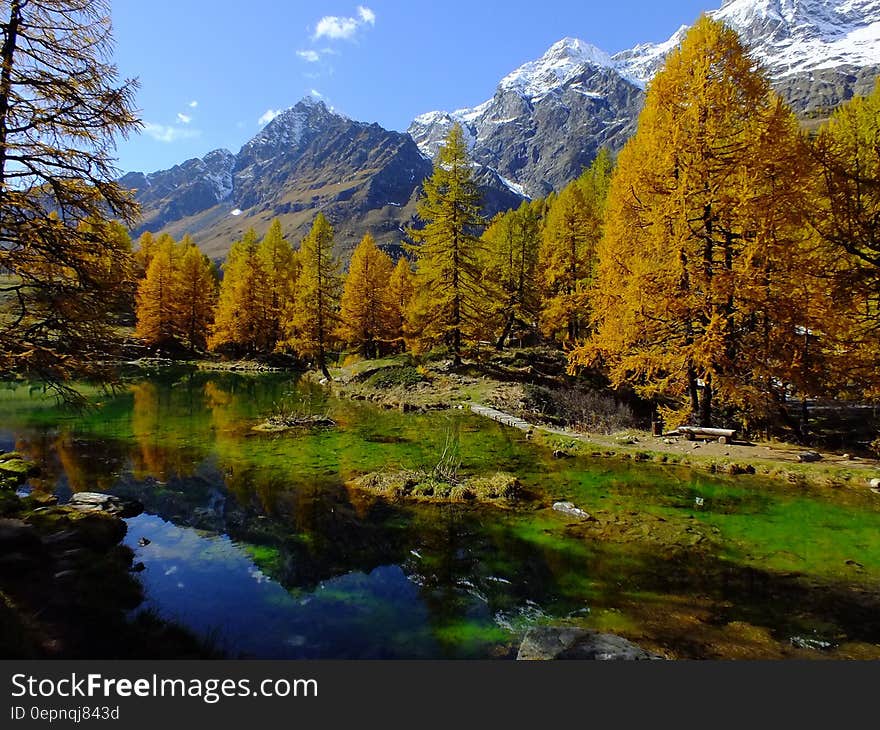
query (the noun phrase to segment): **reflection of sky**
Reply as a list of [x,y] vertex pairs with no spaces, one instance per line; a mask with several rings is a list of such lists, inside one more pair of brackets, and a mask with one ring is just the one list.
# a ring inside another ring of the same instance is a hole
[[[225,536],[207,535],[187,527],[178,527],[153,515],[143,514],[130,520],[126,543],[136,551],[136,559],[147,566],[139,575],[145,586],[148,599],[144,606],[158,610],[163,617],[176,620],[200,634],[214,638],[221,648],[235,655],[271,658],[376,658],[437,656],[438,649],[430,633],[428,614],[418,595],[418,587],[409,581],[399,566],[382,566],[368,573],[351,573],[324,582],[311,592],[295,596],[260,571],[245,550]],[[143,548],[136,543],[144,536],[152,542]]]

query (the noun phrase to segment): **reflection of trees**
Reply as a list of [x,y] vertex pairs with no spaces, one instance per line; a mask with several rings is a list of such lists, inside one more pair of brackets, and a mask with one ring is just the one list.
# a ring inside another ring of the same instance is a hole
[[186,476],[192,474],[194,467],[194,449],[190,442],[195,430],[192,418],[198,406],[193,401],[191,383],[185,383],[183,388],[161,387],[151,381],[141,381],[133,386],[132,432],[139,448],[132,455],[132,469],[136,478],[142,479],[149,476],[166,482],[171,475]]
[[129,450],[125,445],[116,441],[104,440],[97,443],[80,441],[70,435],[60,434],[53,445],[70,488],[72,492],[91,491],[108,491],[113,487],[127,463]]
[[126,466],[128,458],[128,447],[114,440],[87,441],[78,439],[66,427],[57,432],[43,431],[31,436],[18,438],[15,448],[40,467],[39,474],[28,479],[30,485],[39,491],[53,492],[62,476],[72,492],[91,491],[106,491],[111,489]]

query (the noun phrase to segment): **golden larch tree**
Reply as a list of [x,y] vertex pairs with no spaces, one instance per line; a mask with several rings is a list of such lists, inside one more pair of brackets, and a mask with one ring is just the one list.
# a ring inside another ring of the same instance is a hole
[[177,291],[176,259],[177,251],[174,241],[169,238],[154,252],[144,278],[140,281],[136,297],[136,306],[137,322],[135,335],[145,343],[152,346],[173,346],[179,333],[177,322],[177,305],[180,298]]
[[817,168],[817,194],[814,207],[810,208],[810,220],[826,250],[828,258],[835,263],[828,272],[834,283],[828,305],[838,305],[834,322],[827,322],[822,330],[824,338],[832,343],[836,354],[834,371],[840,381],[857,388],[856,395],[868,395],[875,398],[880,394],[880,341],[877,334],[880,329],[880,79],[868,97],[855,97],[837,110],[821,130],[813,145]]
[[540,308],[540,278],[538,274],[538,257],[540,246],[540,216],[536,207],[525,201],[517,209],[503,213],[495,217],[483,235],[486,250],[485,269],[488,278],[497,284],[498,297],[496,303],[498,326],[500,334],[496,342],[497,349],[502,349],[517,326],[524,333],[535,330]]
[[801,331],[812,331],[816,303],[802,217],[808,188],[809,173],[799,129],[789,109],[773,93],[766,78],[745,51],[734,31],[703,15],[651,83],[636,133],[619,156],[610,191],[604,236],[598,248],[597,283],[592,294],[594,336],[571,354],[571,370],[603,362],[614,385],[629,383],[643,396],[673,403],[668,418],[690,418],[709,426],[718,407],[736,408],[746,419],[759,416],[786,394],[780,386],[780,353],[796,354]]
[[390,309],[390,336],[395,345],[402,346],[405,341],[405,329],[407,318],[407,312],[415,294],[414,276],[410,262],[402,255],[393,270],[388,284],[388,301]]
[[296,289],[285,325],[289,345],[302,357],[313,358],[317,369],[330,379],[326,356],[338,319],[338,307],[341,285],[340,264],[333,254],[334,233],[331,225],[323,213],[318,213],[310,231],[304,239],[298,252],[299,276]]
[[426,343],[443,342],[451,348],[455,365],[461,364],[464,339],[471,338],[485,327],[488,318],[487,285],[481,263],[483,244],[478,236],[484,222],[480,214],[480,196],[461,126],[456,123],[447,135],[435,161],[432,174],[423,184],[423,192],[418,204],[417,215],[424,225],[420,228],[411,228],[408,233],[418,244],[406,248],[415,256],[424,306],[419,321],[413,321],[417,333]]
[[344,342],[359,348],[365,358],[374,358],[378,356],[382,344],[395,339],[394,304],[391,298],[390,282],[394,266],[391,258],[377,247],[371,234],[367,233],[353,252],[341,299],[337,336]]
[[202,350],[206,347],[209,332],[217,299],[217,279],[211,260],[202,253],[189,237],[185,236],[180,245],[174,269],[176,279],[174,288],[176,327],[185,344],[191,351]]
[[261,270],[265,278],[259,287],[254,286],[254,296],[260,296],[259,306],[261,310],[257,339],[258,347],[265,352],[273,352],[283,338],[283,321],[292,301],[297,275],[296,261],[292,247],[284,237],[280,221],[274,219],[257,249],[257,256]]
[[261,351],[262,341],[261,337],[265,311],[264,291],[266,275],[259,257],[257,236],[253,229],[249,229],[240,241],[234,242],[222,267],[223,273],[212,331],[207,346],[212,350],[226,350],[238,353],[256,354]]

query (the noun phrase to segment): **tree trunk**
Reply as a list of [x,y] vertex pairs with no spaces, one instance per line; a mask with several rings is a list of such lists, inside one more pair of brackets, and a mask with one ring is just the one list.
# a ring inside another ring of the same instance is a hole
[[506,341],[509,336],[515,322],[515,313],[511,311],[501,335],[496,343],[496,349],[500,351],[504,349]]
[[689,366],[687,371],[688,383],[688,394],[690,399],[692,418],[697,419],[700,409],[699,392],[695,370],[692,366]]
[[708,375],[705,381],[700,406],[700,425],[703,427],[711,427],[712,423],[712,382],[711,375]]
[[2,72],[0,72],[0,199],[5,196],[5,172],[7,153],[7,142],[9,122],[8,118],[12,88],[12,74],[14,63],[14,56],[18,39],[18,32],[21,22],[21,9],[20,0],[11,0],[9,20],[6,30],[6,36],[0,54],[0,62],[2,62]]

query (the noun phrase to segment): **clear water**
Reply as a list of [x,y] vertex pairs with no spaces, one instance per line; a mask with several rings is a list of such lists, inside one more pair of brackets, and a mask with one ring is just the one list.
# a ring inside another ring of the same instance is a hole
[[[600,459],[555,460],[548,450],[525,439],[521,433],[461,411],[420,415],[380,410],[368,404],[328,399],[319,388],[279,376],[166,372],[137,378],[116,395],[93,392],[94,409],[80,415],[66,411],[36,386],[9,385],[0,391],[0,448],[18,448],[45,466],[29,486],[66,496],[78,490],[106,490],[143,501],[147,512],[130,520],[127,541],[137,554],[149,608],[192,629],[231,656],[279,658],[511,657],[530,624],[563,622],[619,632],[673,657],[880,656],[880,500],[868,491],[794,487],[753,477],[717,478],[684,470]],[[449,437],[459,445],[463,472],[512,471],[537,498],[525,508],[389,504],[346,487],[351,477],[379,469],[432,465]],[[340,426],[333,430],[266,436],[251,428],[277,406],[329,413]],[[561,498],[626,525],[625,539],[606,540],[549,508]],[[691,547],[687,541],[693,524],[713,539]],[[651,533],[661,526],[676,536],[673,541]]]

